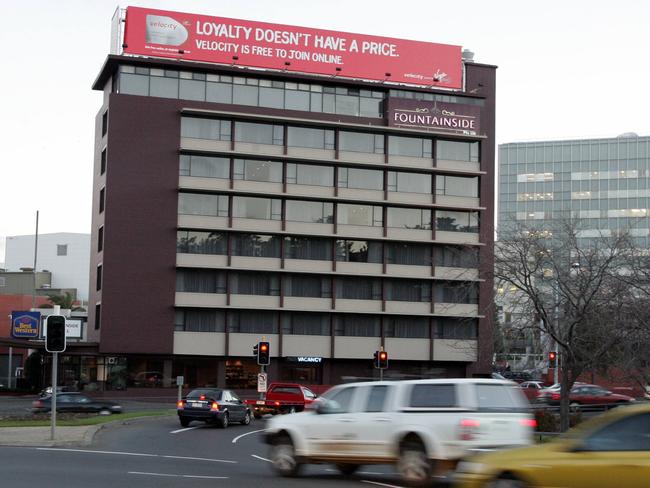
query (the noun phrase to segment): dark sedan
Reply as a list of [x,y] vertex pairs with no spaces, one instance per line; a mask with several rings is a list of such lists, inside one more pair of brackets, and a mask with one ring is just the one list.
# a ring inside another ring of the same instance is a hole
[[231,422],[238,422],[244,425],[248,425],[251,421],[252,417],[252,413],[249,406],[244,403],[235,393],[229,390],[208,388],[200,388],[192,391],[185,397],[177,403],[177,410],[181,426],[185,427],[189,426],[190,422],[195,420],[215,424],[225,429]]
[[[628,404],[636,400],[632,397],[613,393],[597,385],[583,384],[575,384],[570,393],[570,404],[575,410],[582,405],[592,406],[601,405],[605,407],[611,407],[624,404]],[[545,401],[551,405],[560,405],[560,390],[556,391],[543,391],[538,398],[542,401]]]
[[[122,413],[122,408],[118,403],[100,399],[94,399],[84,394],[78,393],[67,392],[63,393],[57,393],[56,406],[57,412],[67,412],[98,413],[101,415],[109,415],[113,413]],[[32,403],[32,409],[33,413],[49,412],[51,409],[52,396],[50,395],[41,398]]]

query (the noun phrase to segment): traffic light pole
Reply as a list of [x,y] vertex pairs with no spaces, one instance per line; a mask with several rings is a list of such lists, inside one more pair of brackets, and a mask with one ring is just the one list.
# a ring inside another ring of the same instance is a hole
[[56,420],[56,411],[57,389],[58,365],[58,353],[53,351],[52,356],[52,379],[51,383],[52,387],[51,404],[51,440],[55,440]]

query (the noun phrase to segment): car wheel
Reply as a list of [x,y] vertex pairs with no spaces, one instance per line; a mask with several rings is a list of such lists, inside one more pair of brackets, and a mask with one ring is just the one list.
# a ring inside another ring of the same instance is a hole
[[294,447],[292,441],[287,435],[283,435],[275,441],[271,448],[271,462],[272,460],[274,470],[281,476],[289,477],[296,476],[301,466],[296,457]]
[[102,409],[98,412],[99,414],[100,415],[111,415],[112,412],[108,409]]
[[510,475],[505,475],[489,482],[486,486],[486,488],[526,488],[527,485],[522,481],[515,477]]
[[218,421],[218,425],[219,427],[224,429],[228,427],[229,423],[229,418],[228,413],[225,413],[220,421]]
[[427,485],[431,482],[432,472],[432,465],[426,454],[424,447],[420,441],[412,441],[402,445],[400,452],[400,456],[397,463],[397,470],[404,481],[411,486],[423,486]]
[[358,470],[359,466],[358,464],[336,464],[336,467],[340,473],[346,476],[349,476],[353,474]]
[[182,427],[188,427],[191,421],[191,420],[186,418],[180,417],[179,419]]
[[296,408],[297,407],[294,406],[290,407],[290,408],[288,412],[289,414],[293,414],[296,413]]
[[251,417],[250,412],[247,411],[245,415],[243,420],[241,422],[242,425],[249,425],[251,421]]
[[571,402],[569,406],[571,411],[573,412],[577,412],[580,408],[580,403],[578,402]]

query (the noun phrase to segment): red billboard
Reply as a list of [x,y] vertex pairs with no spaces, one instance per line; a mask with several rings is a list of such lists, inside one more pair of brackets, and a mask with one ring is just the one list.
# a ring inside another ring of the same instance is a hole
[[362,79],[462,89],[461,46],[456,46],[283,25],[133,7],[127,7],[124,43],[124,52],[130,54],[161,57],[280,70]]

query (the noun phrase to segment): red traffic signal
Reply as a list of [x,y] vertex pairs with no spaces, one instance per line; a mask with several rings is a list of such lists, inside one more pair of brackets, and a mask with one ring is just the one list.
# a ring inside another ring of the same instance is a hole
[[376,351],[374,354],[374,367],[377,369],[386,369],[388,366],[388,354],[387,352],[382,350],[383,351]]
[[264,341],[258,343],[257,362],[260,365],[270,365],[270,346],[269,342]]
[[558,355],[556,351],[550,351],[548,354],[548,367],[553,369],[557,367],[557,359]]

